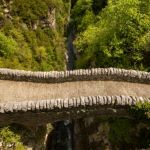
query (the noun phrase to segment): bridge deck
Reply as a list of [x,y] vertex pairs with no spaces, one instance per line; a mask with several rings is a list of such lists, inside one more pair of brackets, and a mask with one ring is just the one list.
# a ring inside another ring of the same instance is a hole
[[118,81],[78,81],[74,82],[54,83],[44,83],[26,82],[16,81],[0,80],[0,102],[24,101],[33,100],[38,100],[55,99],[62,98],[60,99],[69,98],[84,96],[90,96],[103,95],[101,96],[107,95],[111,96],[116,95],[135,96],[150,97],[150,86],[149,84],[137,83],[126,82]]

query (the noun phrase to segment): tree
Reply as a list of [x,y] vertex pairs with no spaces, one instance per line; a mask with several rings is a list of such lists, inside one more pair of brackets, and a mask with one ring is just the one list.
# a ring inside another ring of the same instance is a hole
[[145,69],[149,69],[149,67],[143,63],[145,58],[143,54],[146,50],[146,47],[149,41],[150,33],[150,19],[149,12],[150,3],[146,3],[145,1],[139,0],[120,0],[114,1],[110,0],[107,7],[103,9],[99,16],[99,21],[95,24],[89,25],[86,31],[80,33],[75,42],[76,47],[80,56],[77,62],[77,68],[85,68],[89,66],[92,67],[117,67],[124,68]]
[[15,51],[17,48],[17,44],[12,38],[8,37],[6,37],[1,31],[0,33],[0,57],[3,57],[7,58],[11,56]]

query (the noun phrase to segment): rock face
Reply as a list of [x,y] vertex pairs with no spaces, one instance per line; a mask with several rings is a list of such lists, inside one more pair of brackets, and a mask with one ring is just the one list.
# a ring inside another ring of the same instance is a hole
[[95,117],[91,117],[87,118],[83,118],[75,122],[75,135],[76,150],[83,150],[87,149],[92,150],[100,150],[98,149],[106,150],[110,150],[111,148],[111,146],[108,135],[109,135],[110,126],[109,126],[108,122],[103,122],[96,123]]
[[57,28],[56,27],[56,9],[55,8],[51,8],[50,10],[49,8],[48,15],[48,19],[47,20],[48,26],[52,28],[53,29]]
[[[54,30],[55,28],[56,30],[56,11],[55,7],[53,8],[50,7],[47,13],[47,17],[41,18],[43,19],[36,20],[32,22],[32,29],[35,30],[36,30],[39,25],[43,26],[41,27],[43,28],[48,27]],[[13,16],[11,15],[13,0],[5,1],[7,0],[2,0],[3,9],[3,13],[5,17],[9,19],[13,19]]]
[[39,24],[41,24],[43,28],[47,27],[52,29],[55,30],[56,28],[56,8],[49,8],[48,12],[47,13],[47,17],[44,18],[38,21],[39,23],[35,23],[35,25],[34,29],[36,30],[36,29],[38,25]]
[[5,17],[9,19],[12,19],[11,12],[12,8],[13,0],[5,1],[7,0],[2,0],[3,8],[3,12]]
[[[77,120],[74,121],[74,132],[75,146],[75,150],[117,150],[115,149],[122,150],[123,146],[125,150],[130,150],[128,149],[137,150],[142,150],[144,146],[146,148],[143,150],[149,150],[149,140],[145,140],[145,145],[142,145],[142,139],[150,136],[150,134],[149,125],[144,123],[139,122],[135,122],[135,120],[133,120],[122,118],[116,119],[118,118],[111,118],[107,117],[93,116],[94,117],[81,118]],[[140,134],[143,132],[141,131],[148,132],[144,134],[146,135]]]

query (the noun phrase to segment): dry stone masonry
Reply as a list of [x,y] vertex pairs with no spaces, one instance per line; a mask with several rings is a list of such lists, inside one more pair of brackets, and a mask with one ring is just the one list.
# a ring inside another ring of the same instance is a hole
[[94,69],[82,69],[70,71],[60,71],[40,72],[24,71],[19,70],[5,69],[0,69],[0,79],[3,80],[7,80],[24,81],[37,82],[54,83],[58,83],[70,81],[81,81],[100,80],[106,80],[125,81],[141,83],[150,84],[150,73],[146,72],[133,70],[129,70],[113,68],[96,68]]
[[67,110],[74,108],[81,108],[81,109],[88,106],[89,107],[98,107],[102,106],[114,108],[117,107],[134,106],[135,104],[139,102],[143,103],[146,102],[150,102],[150,98],[139,97],[125,96],[121,95],[123,96],[97,96],[81,97],[69,99],[53,99],[49,100],[33,101],[28,101],[11,103],[1,103],[0,106],[0,113],[9,113],[24,112],[31,111],[29,112],[50,111],[54,110],[69,109]]

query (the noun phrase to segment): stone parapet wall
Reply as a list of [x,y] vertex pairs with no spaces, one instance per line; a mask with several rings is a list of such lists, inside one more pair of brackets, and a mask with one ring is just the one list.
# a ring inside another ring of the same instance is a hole
[[43,112],[54,111],[54,112],[64,111],[75,108],[82,109],[89,107],[94,107],[92,108],[101,107],[106,107],[115,108],[119,107],[125,108],[128,106],[133,106],[137,103],[139,102],[143,103],[146,102],[150,102],[150,98],[141,97],[125,96],[121,95],[123,96],[94,96],[82,97],[67,99],[54,99],[46,100],[30,101],[16,102],[4,103],[0,103],[0,114],[9,113],[28,112]]
[[124,81],[141,83],[150,84],[150,73],[146,72],[133,70],[129,70],[113,68],[102,68],[88,69],[84,69],[69,71],[60,71],[40,72],[34,72],[30,71],[16,70],[1,68],[0,71],[0,79],[3,80],[25,81],[30,82],[34,82],[53,83],[58,83],[72,81],[81,81],[100,80],[107,80]]
[[8,124],[15,123],[23,124],[27,126],[38,125],[43,125],[50,122],[54,122],[62,120],[69,120],[90,117],[96,116],[107,117],[117,117],[130,118],[134,118],[130,113],[130,107],[135,105],[138,102],[144,103],[145,102],[150,102],[150,98],[141,97],[123,96],[90,96],[86,97],[81,97],[69,99],[58,99],[50,100],[32,101],[28,101],[12,103],[1,103],[0,106],[0,126]]

